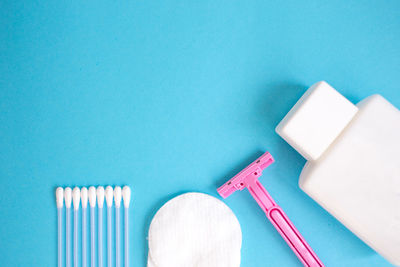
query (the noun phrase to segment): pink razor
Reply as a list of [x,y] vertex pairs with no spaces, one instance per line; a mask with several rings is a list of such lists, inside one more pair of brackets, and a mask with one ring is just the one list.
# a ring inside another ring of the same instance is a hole
[[224,198],[226,198],[234,192],[242,189],[247,188],[252,196],[264,212],[273,225],[297,256],[304,265],[312,267],[317,266],[324,266],[317,256],[298,231],[281,208],[275,202],[263,186],[258,180],[261,175],[263,170],[269,166],[274,160],[270,153],[266,152],[254,162],[252,163],[222,186],[216,191]]

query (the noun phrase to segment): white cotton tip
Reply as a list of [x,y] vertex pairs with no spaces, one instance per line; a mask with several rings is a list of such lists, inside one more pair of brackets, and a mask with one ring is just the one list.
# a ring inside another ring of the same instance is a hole
[[96,188],[94,186],[90,186],[88,191],[89,201],[90,207],[95,207],[96,205]]
[[124,205],[125,208],[129,208],[130,201],[131,197],[131,190],[129,186],[124,186],[122,190],[122,194]]
[[66,187],[64,191],[65,202],[66,208],[70,208],[71,207],[72,197],[72,189],[70,187]]
[[120,186],[116,186],[114,189],[114,196],[115,204],[116,208],[119,208],[121,203],[121,188]]
[[58,187],[56,190],[56,202],[57,208],[61,208],[63,207],[64,193],[64,189],[62,187]]
[[82,204],[82,208],[86,209],[87,208],[88,198],[88,191],[86,187],[82,187],[80,191],[81,191],[81,198]]
[[79,187],[75,187],[72,192],[72,197],[74,210],[78,210],[79,209],[80,201],[80,191]]
[[105,195],[107,207],[111,207],[113,202],[113,188],[111,186],[107,186],[105,190]]
[[97,189],[97,196],[98,208],[103,208],[105,192],[104,191],[104,187],[102,186],[98,186]]

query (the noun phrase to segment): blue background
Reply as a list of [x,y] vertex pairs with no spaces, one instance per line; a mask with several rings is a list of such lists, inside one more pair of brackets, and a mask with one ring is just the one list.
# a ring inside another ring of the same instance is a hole
[[[274,131],[275,126],[308,87],[319,80],[326,80],[352,101],[357,102],[374,93],[380,93],[395,105],[400,107],[400,1],[230,1],[222,0],[184,1],[171,0],[159,1],[7,1],[0,2],[0,246],[2,266],[55,266],[57,257],[56,212],[54,191],[57,186],[120,185],[129,184],[133,189],[133,207],[131,211],[131,252],[132,266],[145,266],[147,255],[146,235],[151,218],[165,201],[183,192],[198,191],[217,196],[215,189],[267,149],[274,155],[276,162],[265,171],[261,180],[327,266],[391,266],[387,262],[351,233],[299,189],[296,183],[305,160],[282,140]],[[299,266],[297,259],[270,224],[247,192],[233,194],[226,202],[236,214],[241,224],[243,233],[242,266]]]

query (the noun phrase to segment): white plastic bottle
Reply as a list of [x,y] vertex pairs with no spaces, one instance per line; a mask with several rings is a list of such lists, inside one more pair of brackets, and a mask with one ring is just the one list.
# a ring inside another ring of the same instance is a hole
[[400,266],[400,111],[381,96],[377,95],[370,96],[356,105],[350,102],[324,81],[313,84],[279,124],[276,129],[277,133],[308,160],[302,171],[299,182],[300,188],[341,222],[362,240],[393,264]]

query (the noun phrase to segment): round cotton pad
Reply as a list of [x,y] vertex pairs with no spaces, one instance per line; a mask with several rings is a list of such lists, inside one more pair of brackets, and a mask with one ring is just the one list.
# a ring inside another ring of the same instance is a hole
[[233,213],[224,203],[217,199],[208,195],[200,193],[187,193],[174,198],[167,202],[156,214],[151,223],[149,231],[149,244],[148,267],[236,267],[240,266],[240,255],[242,236],[239,222]]

